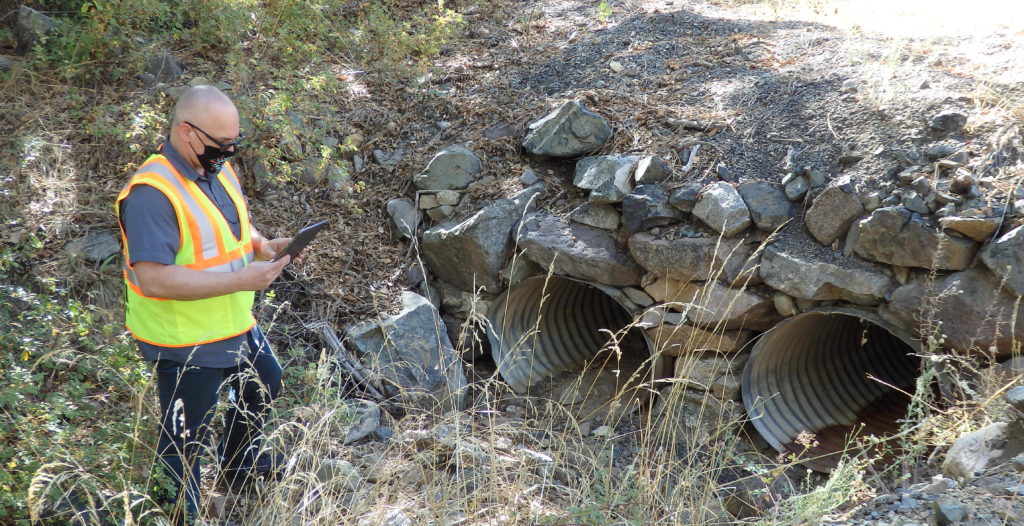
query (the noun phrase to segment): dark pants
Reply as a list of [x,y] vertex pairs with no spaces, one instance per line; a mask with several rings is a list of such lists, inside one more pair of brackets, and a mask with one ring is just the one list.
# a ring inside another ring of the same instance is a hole
[[253,466],[260,449],[261,430],[270,402],[277,396],[283,371],[262,335],[258,334],[258,342],[251,331],[248,337],[249,357],[241,366],[227,368],[210,368],[191,366],[168,360],[159,360],[156,366],[162,425],[157,452],[167,473],[174,482],[178,503],[184,490],[184,508],[192,516],[198,510],[200,478],[200,458],[208,446],[211,422],[221,386],[227,379],[230,389],[229,396],[230,404],[225,415],[225,429],[217,448],[217,456],[223,469],[247,470]]

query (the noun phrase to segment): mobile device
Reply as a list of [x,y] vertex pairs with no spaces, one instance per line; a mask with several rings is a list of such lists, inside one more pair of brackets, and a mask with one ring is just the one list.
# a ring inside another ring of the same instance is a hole
[[302,228],[293,238],[287,247],[275,256],[272,261],[277,261],[286,255],[291,256],[291,260],[295,260],[305,247],[313,240],[317,233],[325,227],[328,222],[324,220]]

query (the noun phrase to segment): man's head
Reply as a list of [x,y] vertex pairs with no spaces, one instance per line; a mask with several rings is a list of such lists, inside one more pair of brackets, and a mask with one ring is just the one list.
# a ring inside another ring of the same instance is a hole
[[195,168],[210,172],[217,172],[225,160],[237,151],[237,142],[240,138],[240,129],[239,116],[234,104],[225,94],[215,87],[207,85],[199,85],[187,89],[181,96],[176,104],[172,122],[171,145]]

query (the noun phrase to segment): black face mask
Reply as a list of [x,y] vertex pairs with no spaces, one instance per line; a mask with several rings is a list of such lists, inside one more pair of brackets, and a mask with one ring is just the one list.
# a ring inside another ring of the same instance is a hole
[[208,174],[214,174],[219,173],[225,163],[228,159],[236,154],[242,138],[241,135],[238,140],[225,144],[219,142],[204,131],[196,126],[186,122],[190,127],[206,136],[211,141],[218,145],[217,147],[212,147],[204,143],[202,153],[197,153],[190,143],[189,145],[203,169]]
[[197,153],[193,150],[196,155],[197,159],[207,174],[214,174],[219,173],[226,161],[237,153],[235,150],[212,147],[204,144],[204,148],[202,153]]

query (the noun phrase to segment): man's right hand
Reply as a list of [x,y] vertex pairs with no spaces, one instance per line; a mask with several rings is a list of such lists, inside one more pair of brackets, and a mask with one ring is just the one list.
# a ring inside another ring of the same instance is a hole
[[277,278],[290,261],[291,257],[287,255],[276,261],[257,261],[250,264],[237,272],[243,290],[251,290],[256,291],[268,288],[273,281]]

